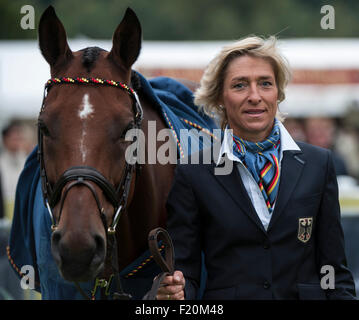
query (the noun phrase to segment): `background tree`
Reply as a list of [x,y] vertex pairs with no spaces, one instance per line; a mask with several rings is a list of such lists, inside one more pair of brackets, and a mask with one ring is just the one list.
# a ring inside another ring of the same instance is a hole
[[[120,22],[127,6],[135,10],[143,26],[144,40],[225,40],[236,39],[251,34],[266,35],[279,33],[280,38],[295,37],[359,37],[359,0],[272,0],[268,1],[258,0],[134,0],[106,0],[102,1],[94,0],[79,1],[69,0],[31,0],[24,2],[24,0],[0,0],[0,39],[34,39],[37,35],[36,30],[23,30],[20,26],[20,8],[27,3],[35,8],[37,24],[44,9],[49,5],[53,5],[63,22],[70,37],[85,37],[107,39],[111,38],[113,29]],[[326,4],[332,5],[335,10],[335,30],[321,30],[320,25],[321,15],[320,8]]]

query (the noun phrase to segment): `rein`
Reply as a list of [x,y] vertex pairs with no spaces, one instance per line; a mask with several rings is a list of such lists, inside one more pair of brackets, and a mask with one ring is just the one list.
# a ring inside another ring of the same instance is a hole
[[[43,134],[39,125],[38,128],[38,158],[40,165],[41,183],[44,202],[48,210],[52,223],[51,230],[54,231],[57,229],[65,199],[70,189],[78,184],[87,187],[91,192],[95,198],[99,213],[106,232],[107,244],[105,263],[105,269],[112,268],[112,274],[108,280],[104,279],[96,278],[94,288],[91,292],[91,297],[86,294],[81,288],[78,283],[75,282],[76,287],[85,299],[94,299],[98,287],[105,288],[104,296],[108,296],[111,283],[113,278],[116,278],[118,292],[114,293],[113,298],[126,300],[132,297],[128,294],[124,293],[121,286],[120,278],[118,268],[118,258],[117,243],[115,234],[117,225],[120,219],[121,215],[127,208],[127,202],[133,174],[136,167],[136,161],[126,162],[119,185],[116,187],[111,183],[97,170],[89,166],[77,166],[71,167],[64,172],[53,186],[49,182],[46,172],[43,149]],[[78,77],[74,78],[66,77],[49,79],[45,84],[44,93],[40,114],[45,110],[45,101],[48,93],[53,85],[99,85],[116,87],[126,91],[134,101],[132,105],[134,116],[134,123],[132,128],[140,129],[143,118],[143,111],[138,97],[135,91],[124,83],[111,80],[107,80],[96,78],[86,78]],[[108,224],[103,206],[101,204],[96,191],[92,184],[95,183],[103,192],[112,205],[115,213],[111,224]],[[60,202],[60,210],[57,222],[51,210]]]

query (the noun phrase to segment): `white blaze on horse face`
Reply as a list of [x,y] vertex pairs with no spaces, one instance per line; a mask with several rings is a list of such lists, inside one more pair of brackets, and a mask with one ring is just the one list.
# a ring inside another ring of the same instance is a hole
[[79,115],[80,119],[85,119],[94,112],[93,107],[89,100],[89,95],[86,93],[83,98],[82,101],[82,105],[81,103],[82,109],[79,111]]
[[83,97],[81,106],[79,111],[78,114],[83,123],[82,128],[82,133],[80,143],[80,150],[82,157],[82,162],[85,163],[87,152],[86,148],[84,143],[86,135],[86,122],[85,120],[92,114],[94,110],[92,105],[89,100],[89,95],[86,93]]

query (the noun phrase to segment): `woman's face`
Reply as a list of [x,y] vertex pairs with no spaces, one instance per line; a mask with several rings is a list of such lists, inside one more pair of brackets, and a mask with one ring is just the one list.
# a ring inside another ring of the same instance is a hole
[[255,142],[264,140],[271,132],[277,110],[278,90],[273,68],[269,60],[245,55],[233,59],[229,64],[226,71],[223,87],[222,100],[221,102],[226,110],[228,123],[235,135],[249,141]]

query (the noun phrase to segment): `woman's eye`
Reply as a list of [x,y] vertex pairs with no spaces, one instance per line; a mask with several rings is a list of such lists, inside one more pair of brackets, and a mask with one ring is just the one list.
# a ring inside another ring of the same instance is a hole
[[268,81],[263,81],[262,84],[263,87],[268,87],[272,86],[272,82]]
[[237,83],[233,85],[233,88],[240,89],[244,88],[245,87],[245,83]]

